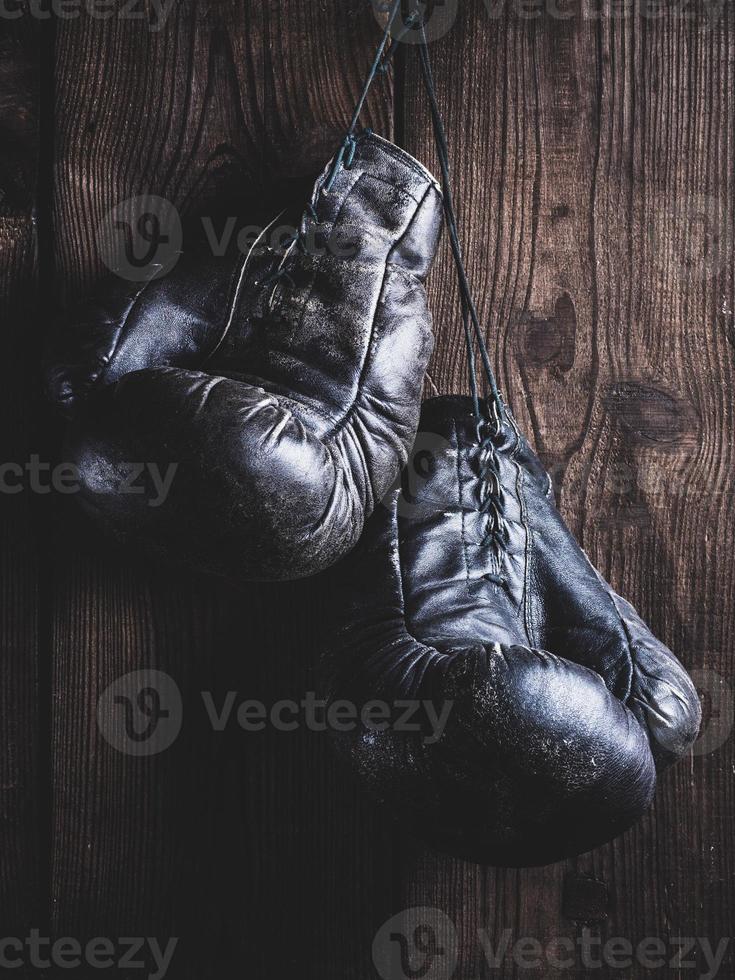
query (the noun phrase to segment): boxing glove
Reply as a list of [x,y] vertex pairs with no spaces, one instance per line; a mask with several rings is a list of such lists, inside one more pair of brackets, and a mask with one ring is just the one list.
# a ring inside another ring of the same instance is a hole
[[417,161],[393,145],[367,131],[351,141],[349,159],[342,152],[319,177],[295,238],[285,249],[273,248],[267,230],[249,249],[219,258],[200,250],[184,255],[171,273],[145,283],[108,282],[95,298],[69,315],[54,336],[45,374],[51,399],[70,419],[65,458],[78,468],[80,500],[97,523],[121,539],[135,541],[157,555],[237,579],[277,580],[304,577],[330,565],[356,543],[366,518],[404,466],[418,421],[423,377],[432,346],[431,322],[423,284],[436,249],[442,221],[441,195],[435,180]]
[[657,773],[689,750],[699,730],[699,697],[681,664],[600,576],[567,529],[555,506],[550,479],[508,412],[479,426],[471,398],[442,396],[424,404],[413,464],[407,468],[403,489],[394,488],[370,520],[359,546],[328,574],[332,618],[320,672],[330,702],[352,704],[354,723],[332,733],[340,754],[372,793],[403,817],[412,830],[440,850],[472,860],[506,866],[542,865],[591,849],[627,829],[651,804]]

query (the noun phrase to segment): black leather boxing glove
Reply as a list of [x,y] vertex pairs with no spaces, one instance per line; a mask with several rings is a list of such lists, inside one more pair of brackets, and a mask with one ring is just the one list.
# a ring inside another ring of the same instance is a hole
[[[472,400],[447,396],[424,403],[416,452],[423,478],[389,494],[368,523],[360,545],[328,574],[334,618],[321,671],[329,698],[352,702],[362,722],[334,736],[341,754],[373,793],[403,816],[412,830],[437,848],[473,860],[505,866],[541,865],[588,850],[625,830],[648,808],[654,792],[656,773],[689,750],[699,729],[701,705],[683,666],[597,573],[562,521],[554,503],[550,480],[509,413],[503,423],[486,422],[478,435]],[[431,702],[431,714],[421,707],[422,731],[406,731],[406,712],[394,707],[404,701]],[[388,705],[391,723],[375,711],[374,700]]]
[[[296,241],[282,255],[269,247],[266,236],[246,253],[217,258],[199,253],[184,256],[172,273],[146,284],[108,283],[94,299],[70,314],[55,334],[45,378],[52,399],[71,419],[65,457],[80,469],[82,502],[102,526],[121,538],[141,542],[155,553],[237,579],[287,579],[307,576],[333,563],[357,542],[365,520],[404,466],[417,426],[423,377],[433,341],[423,282],[435,253],[442,220],[441,196],[435,180],[414,158],[368,131],[353,141],[349,163],[331,162],[316,183]],[[150,474],[172,474],[165,501]],[[142,471],[131,489],[130,470]]]

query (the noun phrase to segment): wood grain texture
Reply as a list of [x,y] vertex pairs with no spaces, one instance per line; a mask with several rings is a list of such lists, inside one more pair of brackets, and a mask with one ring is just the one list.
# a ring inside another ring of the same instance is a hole
[[[690,759],[662,778],[655,808],[641,824],[614,844],[552,869],[511,872],[464,868],[446,859],[420,854],[406,890],[413,904],[437,904],[455,916],[463,939],[459,977],[526,975],[511,956],[492,974],[477,948],[475,925],[489,922],[497,939],[507,927],[515,937],[579,939],[587,927],[594,939],[660,937],[668,945],[675,936],[707,937],[714,945],[733,934],[732,827],[725,817],[732,800],[731,688],[729,679],[733,653],[733,422],[733,103],[735,23],[729,6],[712,19],[671,9],[652,18],[641,4],[619,17],[519,17],[506,7],[493,19],[479,2],[460,16],[451,35],[431,46],[453,146],[454,171],[468,260],[503,391],[554,477],[563,514],[596,564],[697,674],[709,712],[708,735]],[[454,281],[446,254],[431,283],[439,337],[431,375],[443,391],[466,391]],[[406,93],[407,148],[431,160],[433,152],[415,64],[409,63]],[[610,964],[591,973],[578,950],[574,975],[619,976]],[[673,965],[674,946],[664,969],[667,976],[686,975]],[[548,961],[541,976],[562,975]],[[648,974],[639,964],[630,975]]]
[[18,478],[17,467],[26,465],[32,452],[35,426],[31,379],[37,358],[36,304],[37,286],[36,238],[33,218],[38,158],[38,35],[27,24],[0,23],[0,327],[4,352],[0,362],[0,411],[2,418],[0,461],[3,465],[0,498],[0,936],[25,936],[32,925],[42,926],[44,912],[39,853],[45,844],[38,781],[39,727],[38,690],[39,624],[39,542],[34,523],[35,505],[25,480]]
[[[179,938],[171,975],[200,980],[240,975],[361,976],[353,939],[361,931],[369,949],[373,919],[364,913],[380,902],[390,879],[390,849],[375,831],[376,820],[350,795],[342,797],[322,739],[310,733],[241,733],[233,717],[225,732],[211,730],[201,692],[209,692],[218,711],[231,690],[239,701],[256,697],[268,705],[291,696],[300,701],[310,688],[305,664],[314,660],[308,614],[298,623],[288,591],[253,586],[241,592],[188,574],[163,571],[92,538],[68,508],[69,530],[60,529],[55,545],[53,722],[54,798],[53,908],[56,935]],[[225,2],[176,5],[160,32],[142,22],[84,20],[60,26],[57,41],[56,167],[57,291],[69,301],[101,274],[106,214],[119,202],[148,192],[169,199],[183,214],[206,211],[210,204],[230,199],[253,222],[261,222],[304,193],[340,142],[380,33],[363,2],[305,4],[292,0],[242,4]],[[183,698],[183,728],[173,747],[148,759],[126,756],[108,744],[97,729],[96,704],[109,685],[130,671],[152,668],[167,673]],[[383,83],[371,97],[365,121],[390,136],[392,121],[391,88]]]
[[[733,650],[733,364],[735,292],[735,17],[729,3],[683,17],[681,3],[651,17],[641,0],[612,17],[522,15],[517,4],[464,3],[449,33],[431,46],[452,145],[455,180],[468,259],[503,390],[554,477],[563,513],[594,561],[692,668],[701,669],[707,732],[694,757],[663,778],[654,812],[624,838],[579,859],[536,871],[488,870],[441,857],[410,841],[344,783],[319,732],[212,730],[201,692],[219,708],[226,698],[299,701],[313,688],[314,630],[325,597],[315,584],[235,590],[183,572],[162,571],[95,538],[68,500],[53,503],[54,536],[39,542],[38,500],[3,496],[0,607],[0,927],[10,936],[41,922],[49,904],[56,935],[179,938],[169,976],[177,980],[297,974],[307,980],[373,980],[372,940],[383,923],[407,907],[443,910],[456,927],[457,978],[650,975],[648,970],[590,969],[577,947],[572,968],[523,969],[510,953],[492,970],[485,951],[527,936],[539,941],[592,939],[699,936],[713,944],[732,934],[735,879],[731,669]],[[54,140],[55,294],[69,302],[100,277],[111,208],[141,194],[159,194],[190,215],[225,199],[257,222],[299,197],[340,140],[379,32],[364,1],[211,0],[172,6],[165,19],[82,18],[57,23]],[[34,204],[38,144],[36,48],[25,26],[0,34],[0,278],[7,349],[1,393],[9,460],[26,461],[39,427],[38,408],[24,389],[37,358]],[[142,668],[166,672],[183,700],[183,729],[172,747],[150,758],[121,754],[98,731],[98,698],[120,677]],[[431,379],[443,393],[467,388],[456,289],[445,249],[430,282],[437,337]],[[397,60],[399,138],[436,170],[426,107],[411,53]],[[51,896],[43,895],[38,856],[44,849],[43,751],[53,753]],[[391,85],[378,85],[364,121],[390,136],[394,118]],[[38,704],[38,655],[47,618],[52,625],[51,698]],[[658,975],[687,977],[694,971],[668,965]],[[42,745],[44,711],[51,713],[50,745]]]

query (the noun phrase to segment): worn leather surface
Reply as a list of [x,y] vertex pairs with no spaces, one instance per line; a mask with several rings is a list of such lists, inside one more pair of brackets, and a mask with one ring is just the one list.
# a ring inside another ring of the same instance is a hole
[[[353,160],[327,189],[331,163],[315,184],[311,205],[300,221],[301,241],[284,258],[262,241],[250,252],[215,257],[203,250],[187,253],[170,274],[147,284],[108,282],[96,297],[70,313],[55,332],[46,372],[49,396],[71,418],[65,458],[80,468],[83,504],[100,525],[123,540],[135,540],[154,553],[237,579],[288,579],[309,575],[330,565],[354,545],[368,516],[404,466],[418,423],[422,383],[433,340],[423,284],[435,252],[442,222],[441,197],[435,180],[416,160],[383,139],[368,133],[359,138]],[[161,473],[176,469],[166,502],[150,506],[159,495],[150,478],[151,464]],[[133,493],[126,490],[131,464],[145,466]],[[271,279],[281,263],[285,275]]]
[[[397,731],[398,711],[387,730],[375,732],[372,721],[334,735],[341,754],[371,791],[400,814],[415,832],[439,849],[473,860],[513,866],[543,864],[585,851],[627,829],[652,803],[657,772],[688,751],[698,732],[701,711],[697,694],[682,665],[595,570],[566,527],[555,506],[550,479],[511,418],[481,449],[469,397],[436,398],[424,404],[414,458],[405,471],[402,491],[393,490],[373,515],[357,548],[328,575],[334,613],[322,670],[329,697],[350,700],[359,709],[371,701],[431,700],[438,716],[444,703],[452,706],[439,740],[424,709],[422,733]],[[502,500],[505,534],[497,551],[486,539],[490,510],[480,508],[489,495]],[[490,477],[492,466],[498,471],[499,486]]]

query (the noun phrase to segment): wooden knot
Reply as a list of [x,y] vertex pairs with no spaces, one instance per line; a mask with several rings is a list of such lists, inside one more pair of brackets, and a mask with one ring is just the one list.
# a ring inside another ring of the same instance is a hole
[[603,881],[587,875],[570,875],[565,878],[563,889],[562,912],[564,917],[576,922],[593,924],[605,921],[608,916],[609,897],[607,884]]

